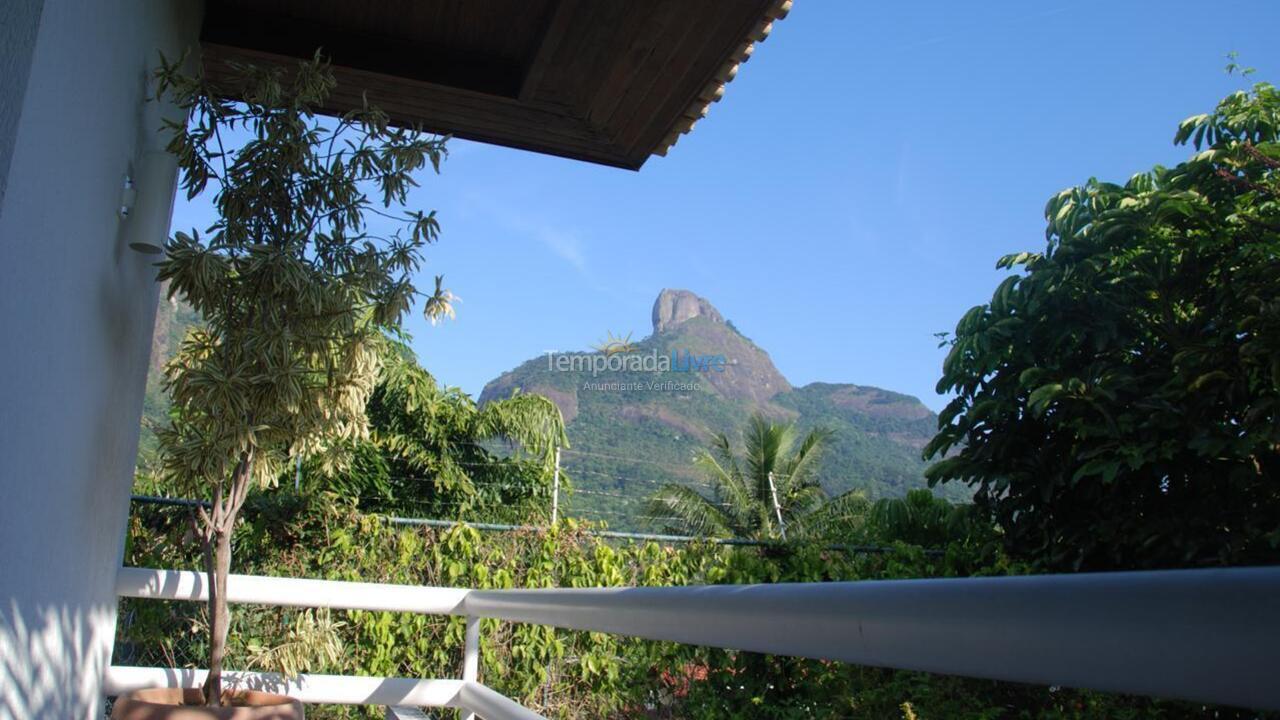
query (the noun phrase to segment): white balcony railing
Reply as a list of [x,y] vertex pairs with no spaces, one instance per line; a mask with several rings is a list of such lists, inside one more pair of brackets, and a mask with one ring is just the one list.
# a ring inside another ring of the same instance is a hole
[[[493,618],[666,641],[992,679],[1092,689],[1255,708],[1280,709],[1280,567],[1010,577],[727,586],[518,590],[471,590],[232,575],[227,582],[229,602],[453,615],[468,617],[462,680],[440,680],[304,675],[287,683],[269,674],[229,673],[243,685],[276,687],[306,703],[368,704],[458,708],[490,720],[522,720],[541,717],[478,682],[479,618]],[[122,567],[117,580],[117,594],[128,597],[194,601],[207,599],[203,573]],[[109,695],[145,686],[198,687],[203,671],[111,667],[106,682]]]

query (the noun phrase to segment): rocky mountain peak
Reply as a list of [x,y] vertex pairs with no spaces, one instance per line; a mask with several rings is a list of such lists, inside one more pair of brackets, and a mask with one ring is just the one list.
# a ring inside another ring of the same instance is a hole
[[724,323],[723,318],[716,308],[707,300],[689,291],[680,289],[663,289],[655,301],[652,312],[653,334],[661,333],[695,317],[704,317],[718,323]]

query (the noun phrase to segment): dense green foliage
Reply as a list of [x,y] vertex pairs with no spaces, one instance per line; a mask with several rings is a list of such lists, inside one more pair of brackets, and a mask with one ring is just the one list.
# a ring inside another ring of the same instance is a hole
[[781,540],[818,539],[832,535],[845,536],[866,513],[867,500],[858,490],[831,499],[816,478],[816,466],[829,432],[814,429],[799,440],[793,424],[772,422],[759,414],[752,416],[742,431],[742,455],[726,434],[715,435],[710,448],[702,450],[693,460],[710,482],[712,493],[706,494],[684,485],[674,483],[663,486],[649,499],[649,511],[666,530],[696,536],[733,537],[775,541]]
[[865,517],[865,538],[887,538],[927,548],[937,548],[957,546],[985,549],[999,537],[972,504],[954,504],[935,496],[928,489],[917,489],[908,492],[904,498],[882,498],[871,506]]
[[[550,511],[555,449],[567,443],[559,409],[544,396],[519,394],[478,407],[470,397],[456,388],[443,388],[417,362],[408,346],[396,344],[383,365],[381,377],[369,401],[370,438],[356,443],[350,453],[356,460],[340,470],[328,471],[322,467],[308,468],[308,488],[331,490],[358,501],[361,506],[405,516],[515,523],[545,522]],[[566,476],[562,477],[562,493],[571,490]]]
[[1049,569],[1097,569],[1280,562],[1280,235],[1280,94],[1269,84],[1224,98],[1215,111],[1182,122],[1174,142],[1192,144],[1199,153],[1173,168],[1158,167],[1120,186],[1095,180],[1057,194],[1046,206],[1048,247],[1042,252],[1011,255],[998,266],[1024,269],[1001,283],[990,302],[969,311],[959,322],[938,389],[958,395],[939,419],[940,430],[925,455],[959,451],[930,468],[930,482],[961,481],[977,487],[976,501],[1000,523],[1008,552]]
[[[937,720],[1160,718],[1257,718],[1257,714],[1222,710],[1216,716],[1204,708],[1098,694],[639,641],[602,634],[558,631],[539,626],[483,621],[481,680],[552,718],[905,718]],[[482,534],[469,528],[431,529],[394,527],[322,492],[301,496],[282,489],[251,498],[235,537],[243,573],[480,588],[666,585],[877,579],[1009,573],[1018,569],[973,546],[952,545],[943,556],[927,556],[918,547],[900,544],[886,554],[855,554],[795,543],[788,550],[695,545],[620,544],[589,536],[573,523],[545,533]],[[314,661],[306,671],[410,677],[458,677],[462,663],[463,619],[391,613],[334,612],[345,649],[340,658]],[[122,603],[114,663],[198,666],[203,662],[205,610],[197,603],[127,600]],[[138,506],[131,518],[126,565],[193,569],[200,564],[193,547],[180,541],[187,528],[184,509]],[[257,647],[278,645],[307,616],[294,609],[242,606],[235,615],[228,664],[235,669],[251,664]],[[308,717],[381,717],[381,710],[311,706]]]

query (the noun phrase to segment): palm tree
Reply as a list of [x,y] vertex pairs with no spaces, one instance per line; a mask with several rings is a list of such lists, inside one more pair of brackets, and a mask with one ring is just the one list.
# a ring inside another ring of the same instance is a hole
[[851,492],[830,499],[813,474],[818,452],[831,433],[822,429],[812,430],[797,443],[794,424],[772,422],[756,413],[742,431],[743,454],[738,457],[729,438],[723,433],[715,436],[709,449],[700,451],[694,461],[708,476],[713,491],[710,498],[687,486],[669,482],[648,499],[648,514],[661,519],[661,526],[668,531],[715,537],[737,537],[761,540],[794,540],[821,537],[840,527],[848,527],[867,510],[867,501],[859,492]]

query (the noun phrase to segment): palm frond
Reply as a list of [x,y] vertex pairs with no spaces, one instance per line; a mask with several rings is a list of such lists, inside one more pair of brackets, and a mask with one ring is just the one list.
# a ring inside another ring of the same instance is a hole
[[563,418],[557,405],[549,399],[540,395],[517,393],[507,398],[489,402],[479,409],[476,416],[476,436],[485,439],[499,439],[519,446],[549,466],[553,461],[556,447],[568,447]]
[[722,504],[724,514],[731,518],[731,523],[735,528],[739,529],[752,525],[751,520],[757,501],[738,469],[735,461],[731,454],[727,457],[727,463],[722,463],[712,452],[701,451],[695,455],[694,464],[703,470],[717,494],[717,498]]
[[904,498],[885,498],[877,501],[871,509],[869,520],[876,534],[884,541],[900,541],[923,546],[940,546],[947,542],[949,528],[954,525],[953,517],[957,512],[957,508],[941,498],[937,498],[927,489],[910,490]]
[[784,516],[789,524],[796,518],[812,513],[829,501],[828,495],[822,487],[816,483],[787,488],[788,492],[780,495],[780,503],[783,509]]
[[737,475],[741,474],[737,458],[734,453],[731,441],[725,433],[718,433],[713,436],[710,446],[710,452],[718,465],[724,468],[725,472]]
[[853,490],[830,499],[812,511],[797,518],[794,533],[795,537],[810,540],[822,539],[831,540],[861,536],[872,504],[860,490]]
[[756,486],[757,497],[764,499],[770,498],[769,479],[770,472],[776,475],[782,473],[782,459],[790,449],[794,436],[794,431],[791,425],[770,422],[757,412],[749,420],[743,432],[746,471]]
[[822,428],[817,428],[810,431],[804,438],[794,453],[781,462],[781,473],[784,486],[818,482],[811,478],[811,469],[815,465],[823,447],[832,435],[832,431]]
[[658,524],[666,529],[699,536],[728,537],[733,536],[733,524],[724,511],[712,501],[685,485],[667,484],[654,493],[647,502],[647,510],[652,517],[663,519]]

